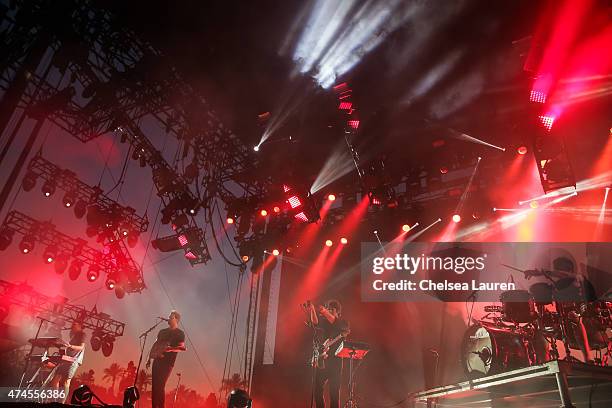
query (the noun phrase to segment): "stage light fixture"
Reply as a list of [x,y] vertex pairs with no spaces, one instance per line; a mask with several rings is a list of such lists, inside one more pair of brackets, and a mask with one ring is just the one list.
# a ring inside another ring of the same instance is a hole
[[3,251],[7,249],[11,244],[13,239],[14,233],[14,231],[10,229],[5,227],[0,232],[0,250]]
[[333,241],[328,239],[329,240],[326,240],[325,244],[327,247],[331,247],[333,245]]
[[517,153],[520,155],[524,155],[526,154],[528,150],[526,146],[524,145],[522,145],[517,148]]
[[81,261],[74,259],[71,263],[68,271],[68,275],[71,280],[77,280],[81,272],[81,271],[83,264]]
[[93,282],[97,280],[99,276],[100,272],[99,271],[99,267],[95,266],[90,266],[87,273],[87,279],[89,282]]
[[112,290],[115,288],[116,284],[116,282],[114,278],[110,276],[108,276],[105,282],[105,285],[108,290]]
[[278,256],[280,253],[281,252],[277,249],[273,249],[272,254],[274,256]]
[[227,217],[226,222],[228,224],[234,224],[235,221],[234,218],[230,217]]
[[456,223],[459,223],[461,220],[461,216],[458,214],[454,214],[452,217],[452,221]]
[[278,214],[278,212],[279,214],[281,210],[280,207],[276,206],[273,207],[273,212]]
[[539,206],[537,201],[531,201],[529,205],[532,209],[537,209],[538,207]]
[[87,236],[88,237],[92,238],[96,236],[98,233],[98,228],[95,226],[88,226],[85,231]]
[[287,200],[290,205],[293,210],[301,205],[301,203],[300,199],[296,196],[295,195],[290,197]]
[[343,236],[340,240],[341,244],[346,245],[348,243],[348,239],[344,237]]
[[69,260],[69,256],[65,254],[58,254],[56,258],[54,265],[55,272],[58,274],[63,274],[68,266]]
[[43,254],[43,259],[45,263],[49,264],[53,263],[56,257],[57,253],[57,248],[53,245],[49,245],[45,250]]
[[448,167],[445,166],[441,166],[439,169],[440,173],[443,174],[447,174],[449,170],[448,171]]
[[263,209],[260,211],[260,215],[263,217],[267,216],[268,214],[267,210]]
[[55,193],[56,187],[55,183],[49,180],[47,180],[43,185],[41,190],[43,194],[45,197],[49,197]]
[[406,224],[405,224],[403,225],[402,226],[402,231],[407,232],[409,232],[411,228],[410,229],[410,225]]
[[125,389],[123,397],[123,405],[121,405],[125,408],[134,408],[135,404],[139,399],[140,395],[138,388],[134,386],[130,386]]
[[253,147],[253,149],[255,152],[259,152],[260,148],[259,145],[257,145]]
[[136,231],[133,230],[128,232],[127,239],[128,246],[131,248],[133,248],[137,245],[139,237],[139,233]]
[[35,237],[31,235],[27,235],[22,238],[22,239],[19,245],[19,249],[23,254],[27,254],[33,251],[35,243]]
[[540,115],[539,118],[543,126],[549,131],[552,129],[553,124],[555,120],[555,117],[551,116],[544,115]]
[[62,200],[64,207],[69,208],[75,205],[75,194],[70,192],[67,192],[64,196]]
[[105,357],[109,357],[112,353],[115,339],[112,335],[107,335],[103,337],[101,345],[102,352]]
[[77,200],[74,206],[74,213],[77,218],[80,219],[84,217],[86,213],[87,209],[87,203],[83,200]]
[[327,198],[328,198],[329,201],[334,201],[336,200],[336,196],[333,194],[329,194]]
[[92,334],[91,340],[90,341],[91,347],[93,351],[99,351],[101,347],[102,341],[103,332],[98,329],[96,329]]
[[80,406],[92,406],[93,394],[91,390],[87,385],[83,384],[74,390],[72,394],[71,401],[70,400],[71,405]]
[[247,392],[241,389],[235,389],[230,392],[228,399],[227,408],[252,408],[252,400]]
[[118,299],[122,299],[125,295],[125,289],[120,285],[116,285],[114,289],[115,295]]
[[31,172],[27,172],[23,179],[22,180],[22,187],[24,191],[28,192],[32,190],[35,186],[37,181],[37,176],[35,173]]
[[250,259],[248,255],[242,255],[242,257],[241,258],[244,263],[247,263],[249,260]]

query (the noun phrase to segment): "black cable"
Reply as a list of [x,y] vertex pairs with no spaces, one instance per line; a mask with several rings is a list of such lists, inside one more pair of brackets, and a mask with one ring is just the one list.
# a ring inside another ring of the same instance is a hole
[[229,260],[221,249],[218,241],[216,235],[214,228],[214,224],[212,222],[212,209],[209,208],[209,219],[211,220],[210,224],[211,226],[211,230],[215,245],[219,253],[225,261],[229,264],[233,266],[239,267],[243,267],[243,264],[237,264]]

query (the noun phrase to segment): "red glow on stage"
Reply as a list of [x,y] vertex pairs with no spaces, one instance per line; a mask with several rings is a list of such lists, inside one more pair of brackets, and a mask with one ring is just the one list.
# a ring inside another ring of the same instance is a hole
[[333,241],[328,239],[328,240],[325,241],[325,244],[327,247],[331,247],[333,245]]
[[296,196],[292,196],[287,200],[291,207],[293,209],[294,209],[302,204],[301,203],[300,199]]
[[281,210],[280,207],[276,206],[273,207],[273,212],[278,214],[278,212],[279,214]]
[[518,147],[517,152],[520,155],[524,155],[526,154],[528,150],[526,146],[522,145]]
[[334,201],[336,200],[336,196],[333,194],[329,194],[328,196],[328,200],[330,201]]

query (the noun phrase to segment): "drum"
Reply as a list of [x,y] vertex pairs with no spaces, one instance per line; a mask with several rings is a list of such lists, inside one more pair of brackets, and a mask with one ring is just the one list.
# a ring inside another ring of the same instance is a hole
[[553,300],[553,286],[550,284],[541,282],[533,284],[529,287],[529,291],[537,305],[542,305],[551,304]]
[[500,297],[500,301],[502,302],[502,318],[506,321],[516,323],[529,323],[535,321],[537,315],[533,298],[529,292],[525,290],[513,290],[503,292]]
[[533,345],[524,335],[518,334],[509,328],[481,321],[477,324],[470,326],[465,333],[462,344],[462,364],[468,377],[474,378],[495,374],[531,365],[529,355],[534,359]]

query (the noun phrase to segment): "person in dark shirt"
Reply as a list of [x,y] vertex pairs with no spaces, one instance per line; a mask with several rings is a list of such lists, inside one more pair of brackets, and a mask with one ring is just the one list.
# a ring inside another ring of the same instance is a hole
[[[341,374],[342,370],[342,359],[335,356],[335,352],[341,340],[335,342],[329,349],[328,356],[324,361],[324,367],[317,366],[315,369],[315,384],[314,395],[317,408],[325,408],[324,391],[325,384],[329,383],[329,392],[330,408],[339,408]],[[317,314],[314,305],[310,304],[310,318],[314,326],[320,330],[321,343],[327,340],[334,340],[339,336],[346,337],[350,332],[349,323],[341,317],[341,305],[339,301],[335,300],[329,300],[326,306],[319,306]]]
[[[178,352],[186,351],[185,342],[185,333],[177,327],[180,320],[180,315],[177,311],[172,311],[169,316],[168,321],[169,328],[163,329],[158,333],[157,340],[153,346],[146,366],[148,369],[153,358],[152,377],[152,408],[164,408],[165,398],[165,386],[173,368]],[[160,345],[164,347],[163,351],[158,355],[153,355],[154,350]]]
[[66,343],[66,355],[75,359],[73,362],[62,361],[56,369],[55,375],[51,381],[51,387],[56,388],[63,387],[64,391],[64,396],[61,400],[62,404],[67,399],[71,381],[74,376],[78,368],[83,362],[86,335],[80,322],[74,321],[71,327],[69,343]]

